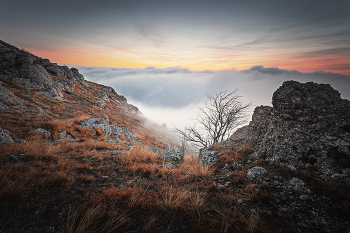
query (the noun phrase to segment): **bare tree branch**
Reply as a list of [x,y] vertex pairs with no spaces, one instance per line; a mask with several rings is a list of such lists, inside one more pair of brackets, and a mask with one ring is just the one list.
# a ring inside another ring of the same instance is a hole
[[237,89],[231,92],[223,91],[212,95],[205,93],[208,99],[204,107],[199,109],[199,114],[195,120],[197,124],[191,126],[187,126],[182,130],[176,127],[174,129],[175,132],[181,135],[184,139],[193,143],[193,144],[206,147],[215,143],[220,142],[228,138],[238,126],[243,125],[246,121],[246,111],[251,105],[251,103],[246,103],[241,100],[241,96],[236,95]]

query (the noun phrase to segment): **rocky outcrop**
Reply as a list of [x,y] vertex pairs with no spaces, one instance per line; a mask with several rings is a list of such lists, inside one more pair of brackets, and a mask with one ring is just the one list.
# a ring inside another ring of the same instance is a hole
[[[136,136],[129,128],[125,126],[121,127],[113,125],[108,124],[105,119],[101,118],[92,118],[82,122],[80,126],[82,128],[93,130],[96,128],[100,128],[106,136],[108,138],[110,138],[116,140],[120,140],[118,137],[119,135],[124,134],[125,138],[128,142],[142,142],[142,140],[136,137]],[[96,135],[96,130],[95,133]]]
[[[66,81],[69,86],[75,85],[73,84],[78,83],[85,85],[84,79],[83,75],[80,74],[76,68],[71,68],[71,69],[66,66],[47,66],[46,69],[50,74],[63,78],[63,80],[67,80]],[[49,59],[44,59],[47,60]]]
[[293,170],[299,169],[307,170],[311,170],[319,172],[322,178],[327,180],[350,176],[350,101],[340,98],[340,93],[327,84],[319,84],[311,82],[305,83],[301,83],[294,81],[289,81],[284,83],[273,95],[272,101],[273,107],[261,106],[256,108],[253,115],[252,120],[249,125],[237,130],[233,136],[228,140],[222,143],[222,147],[226,148],[239,146],[243,143],[249,143],[253,146],[250,158],[266,160],[273,164],[283,166]]
[[93,130],[91,129],[99,128],[103,131],[107,138],[110,138],[117,139],[120,134],[122,134],[123,131],[121,127],[116,126],[108,124],[107,123],[105,119],[99,118],[93,118],[83,121],[80,127]]
[[121,127],[123,128],[123,133],[127,141],[132,142],[142,142],[142,140],[136,137],[136,135],[132,132],[131,132],[129,128],[124,126],[125,127]]
[[215,164],[220,156],[220,152],[218,151],[213,150],[214,148],[214,146],[208,146],[210,147],[205,147],[201,149],[200,148],[199,155],[199,159],[202,165],[207,166],[211,166]]
[[[26,115],[33,113],[37,113],[45,117],[52,118],[50,107],[46,104],[42,105],[36,103],[49,99],[49,105],[58,103],[58,105],[65,105],[69,108],[76,105],[84,111],[88,108],[94,108],[103,109],[109,112],[116,111],[121,108],[123,112],[129,116],[136,115],[142,115],[135,106],[128,104],[125,97],[117,94],[113,88],[84,80],[83,75],[79,73],[78,69],[65,66],[60,66],[55,63],[50,62],[50,60],[38,57],[22,49],[18,48],[0,40],[0,110],[8,114],[17,110]],[[16,89],[22,89],[23,91],[12,93]],[[65,111],[66,115],[70,115],[69,111]],[[96,117],[102,117],[98,113]],[[62,109],[68,109],[63,106]],[[62,115],[61,111],[58,115]],[[58,106],[55,110],[59,109]]]
[[[69,69],[67,66],[59,66],[55,63],[51,63],[48,59],[43,59],[35,56],[23,50],[21,50],[5,42],[0,41],[0,75],[21,85],[30,90],[33,89],[37,89],[39,93],[55,98],[62,98],[63,96],[62,91],[66,89],[71,89],[74,84],[78,83],[86,85],[83,77],[76,68]],[[59,80],[54,80],[51,76],[57,76]]]
[[161,157],[162,159],[162,163],[158,166],[161,168],[174,169],[181,168],[181,164],[183,160],[184,156],[184,152],[182,151],[177,150],[170,148],[166,148],[168,149],[163,150],[163,153]]
[[162,156],[163,160],[177,162],[183,160],[184,156],[184,153],[182,151],[178,151],[174,149],[170,148],[163,150],[163,154]]

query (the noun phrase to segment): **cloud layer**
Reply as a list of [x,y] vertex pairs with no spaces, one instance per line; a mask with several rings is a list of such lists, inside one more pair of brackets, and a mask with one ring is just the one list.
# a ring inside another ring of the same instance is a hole
[[[242,96],[244,101],[253,102],[254,106],[267,105],[271,105],[272,94],[284,81],[291,80],[302,82],[307,82],[311,81],[319,83],[328,83],[342,94],[342,98],[350,99],[350,76],[324,72],[304,73],[294,70],[288,70],[276,68],[266,68],[262,66],[254,66],[249,69],[241,71],[230,70],[220,71],[193,71],[183,68],[176,67],[172,68],[158,69],[151,67],[143,69],[112,68],[98,67],[79,67],[80,72],[84,75],[87,80],[104,84],[113,87],[119,94],[123,95],[127,98],[129,103],[136,105],[145,116],[159,124],[165,123],[168,125],[174,124],[180,126],[191,123],[190,119],[195,118],[197,107],[203,105],[206,100],[205,93],[213,93],[226,90],[230,91],[238,89],[238,94]],[[248,113],[251,114],[254,108]]]

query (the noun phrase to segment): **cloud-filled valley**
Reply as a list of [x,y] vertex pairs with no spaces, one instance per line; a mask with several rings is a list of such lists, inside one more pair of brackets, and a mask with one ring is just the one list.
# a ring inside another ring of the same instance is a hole
[[255,106],[266,105],[271,105],[271,100],[273,92],[285,81],[292,80],[303,82],[313,81],[319,83],[327,83],[340,92],[343,98],[350,99],[350,77],[346,75],[322,72],[304,73],[294,70],[288,70],[276,68],[266,68],[262,66],[254,66],[249,69],[241,71],[232,70],[214,71],[194,71],[184,68],[177,67],[160,69],[149,67],[143,69],[121,68],[91,67],[79,67],[80,72],[84,75],[87,80],[100,83],[105,85],[112,86],[118,93],[123,95],[127,98],[129,103],[136,105],[145,116],[159,124],[165,123],[169,125],[173,124],[179,126],[192,123],[189,119],[196,117],[197,107],[203,105],[206,100],[205,92],[211,94],[226,90],[231,91],[238,89],[237,95],[243,96],[243,100],[249,102],[253,102],[253,106],[248,114],[251,115]]

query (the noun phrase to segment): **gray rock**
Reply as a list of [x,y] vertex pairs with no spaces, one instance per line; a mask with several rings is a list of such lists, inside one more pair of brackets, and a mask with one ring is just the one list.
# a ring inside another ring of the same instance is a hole
[[175,169],[175,165],[171,163],[170,163],[167,165],[167,169]]
[[211,148],[205,147],[199,150],[199,157],[200,161],[203,166],[210,166],[215,165],[217,161],[220,156],[220,152],[218,151],[213,151],[209,149]]
[[148,147],[149,150],[157,154],[160,154],[164,152],[160,149],[159,149],[155,146],[153,147]]
[[177,169],[181,168],[181,164],[177,163],[168,163],[167,165],[167,169]]
[[309,200],[309,196],[307,195],[301,195],[300,197],[299,195],[299,200],[305,201]]
[[51,132],[43,129],[41,128],[39,128],[35,130],[36,133],[40,133],[41,134],[45,137],[50,137],[51,136]]
[[5,130],[0,128],[0,144],[13,143],[14,143],[14,140],[12,139],[8,130]]
[[184,154],[182,151],[177,151],[173,149],[169,148],[170,149],[167,149],[163,151],[163,155],[162,156],[163,160],[170,161],[178,162],[179,161],[183,160]]
[[80,74],[76,68],[73,68],[71,69],[66,66],[50,66],[46,68],[47,71],[52,74],[60,77],[65,81],[71,86],[77,83],[85,84],[83,76]]
[[331,175],[342,169],[345,165],[340,162],[343,158],[348,158],[350,155],[350,117],[349,113],[350,105],[350,100],[340,99],[340,93],[327,84],[319,84],[311,82],[305,83],[301,83],[294,81],[288,81],[283,83],[273,95],[272,101],[273,107],[266,106],[262,106],[255,108],[251,122],[246,126],[239,129],[227,140],[221,143],[221,147],[227,148],[232,147],[237,147],[245,143],[252,145],[252,154],[255,156],[249,156],[249,159],[254,160],[258,158],[267,161],[272,164],[289,168],[291,171],[302,170],[315,170],[321,173],[320,178],[327,180],[332,179]]
[[41,58],[34,60],[34,64],[39,64],[46,68],[47,66],[51,66],[52,64],[49,59],[44,59]]
[[122,132],[122,128],[121,128],[117,126],[107,124],[106,120],[102,118],[93,118],[83,121],[80,127],[83,128],[91,129],[92,130],[96,128],[100,128],[103,131],[107,138],[110,138],[117,139],[118,137]]
[[47,72],[43,66],[36,64],[31,65],[29,64],[24,64],[18,68],[19,74],[18,78],[14,78],[13,80],[18,83],[27,88],[28,89],[41,89],[43,93],[44,92],[55,98],[55,97],[62,98],[62,88],[52,79],[50,74]]
[[247,178],[251,180],[255,180],[260,181],[265,177],[268,175],[268,171],[264,168],[257,166],[255,167],[254,167],[250,169],[248,169],[247,174]]
[[23,154],[15,155],[11,154],[13,155],[10,155],[9,160],[13,162],[17,162],[23,159],[25,155]]
[[15,143],[24,144],[28,143],[25,141],[27,140],[22,139],[13,139]]
[[9,105],[20,105],[22,104],[22,100],[19,99],[13,92],[6,88],[1,85],[0,86],[0,101],[4,103],[2,104]]
[[71,135],[70,135],[65,131],[61,131],[63,132],[60,132],[58,136],[59,136],[60,139],[64,139],[68,140],[73,139]]
[[123,150],[114,150],[112,151],[111,152],[111,156],[117,156],[127,151]]
[[123,128],[123,133],[125,137],[127,140],[127,141],[131,142],[135,141],[133,142],[142,142],[142,140],[136,137],[136,136],[133,132],[132,133],[128,127],[125,126],[121,128]]
[[301,180],[297,178],[292,178],[288,183],[288,188],[292,189],[296,191],[302,191],[300,190],[304,189],[305,183]]

